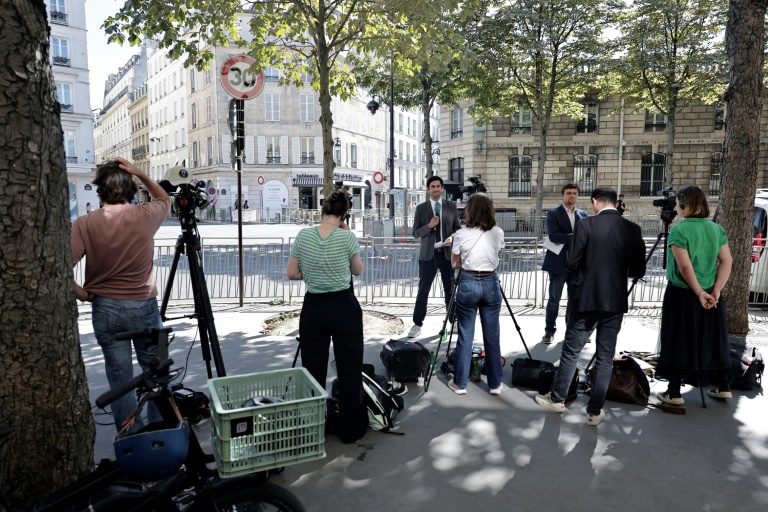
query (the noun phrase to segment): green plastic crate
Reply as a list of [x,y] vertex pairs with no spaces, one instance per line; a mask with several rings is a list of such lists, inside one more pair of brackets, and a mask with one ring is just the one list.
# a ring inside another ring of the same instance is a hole
[[[213,450],[220,476],[226,478],[285,466],[325,457],[325,422],[327,393],[304,367],[228,377],[208,379],[208,385],[211,396],[212,429],[211,433]],[[279,397],[283,402],[263,406],[242,407],[243,402],[255,397]]]

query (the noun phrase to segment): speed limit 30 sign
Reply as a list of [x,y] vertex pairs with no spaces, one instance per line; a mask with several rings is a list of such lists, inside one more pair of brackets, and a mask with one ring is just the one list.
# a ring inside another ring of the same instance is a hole
[[250,99],[258,95],[262,90],[264,86],[264,76],[262,71],[256,72],[249,69],[256,62],[252,57],[245,55],[237,55],[229,58],[223,65],[220,72],[221,80],[223,86],[227,93],[237,99]]

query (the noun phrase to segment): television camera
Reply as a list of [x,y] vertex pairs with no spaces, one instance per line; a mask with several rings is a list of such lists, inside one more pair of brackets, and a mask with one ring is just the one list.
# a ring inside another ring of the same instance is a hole
[[158,182],[167,193],[173,197],[173,203],[180,216],[189,215],[194,215],[195,208],[202,209],[210,205],[211,199],[205,189],[206,181],[190,179],[189,172],[184,166],[176,166],[169,169],[166,173],[163,179]]
[[459,187],[459,192],[463,194],[465,193],[469,194],[468,199],[473,195],[479,192],[483,193],[488,191],[485,185],[481,180],[481,175],[471,176],[467,179],[470,181],[471,185]]
[[670,187],[666,187],[666,188],[656,193],[657,195],[664,196],[660,199],[656,199],[652,201],[653,206],[661,208],[660,214],[662,222],[666,225],[670,224],[677,214],[675,207],[676,207],[676,200],[675,196],[676,192]]

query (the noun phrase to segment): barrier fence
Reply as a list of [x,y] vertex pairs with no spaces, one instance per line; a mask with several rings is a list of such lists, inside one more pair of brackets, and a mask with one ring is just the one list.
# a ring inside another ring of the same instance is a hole
[[[357,298],[364,303],[384,302],[405,303],[414,301],[418,290],[418,241],[411,239],[393,243],[391,238],[364,237],[359,240],[364,269],[362,275],[352,278]],[[304,281],[289,281],[285,276],[292,238],[245,238],[243,242],[244,264],[244,301],[300,301],[305,291]],[[540,270],[545,252],[539,240],[533,237],[514,237],[506,239],[506,245],[500,255],[499,275],[503,291],[509,299],[543,308],[548,298],[548,274]],[[206,238],[201,240],[201,260],[211,301],[220,302],[239,302],[239,258],[236,238]],[[657,248],[648,263],[645,278],[637,283],[630,298],[630,306],[660,305],[666,283],[666,272],[662,266],[663,249]],[[750,279],[751,301],[757,305],[768,305],[768,256],[761,258],[763,247],[760,240],[756,240],[752,275]],[[156,239],[154,266],[159,299],[163,297],[166,288],[175,251],[176,239]],[[193,297],[187,255],[181,255],[170,296],[170,301],[191,301]],[[440,279],[435,279],[429,297],[441,304],[443,295]],[[75,267],[75,278],[81,285],[84,280],[85,259]],[[645,238],[647,250],[654,244],[656,238]]]

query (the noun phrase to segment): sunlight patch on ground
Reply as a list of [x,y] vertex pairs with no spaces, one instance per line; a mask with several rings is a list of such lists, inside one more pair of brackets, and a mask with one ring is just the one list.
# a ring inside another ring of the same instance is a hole
[[614,473],[623,470],[626,465],[615,457],[607,454],[610,448],[616,441],[609,441],[603,438],[599,438],[593,456],[591,457],[591,461],[596,477],[605,472],[610,472]]

